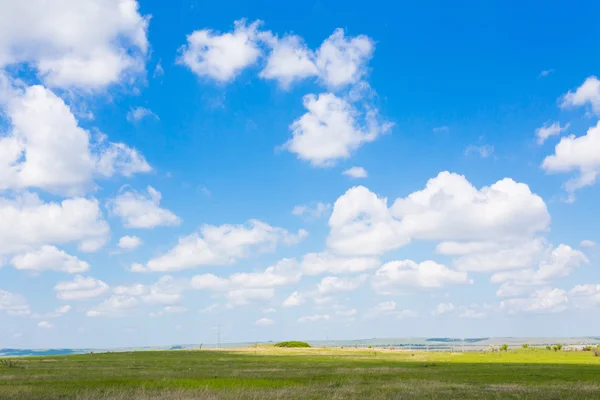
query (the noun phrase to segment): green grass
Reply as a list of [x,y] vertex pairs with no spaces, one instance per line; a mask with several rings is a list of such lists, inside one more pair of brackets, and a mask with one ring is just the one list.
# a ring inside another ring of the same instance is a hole
[[19,359],[16,367],[0,367],[0,399],[78,399],[82,400],[113,399],[179,400],[190,399],[483,399],[600,399],[600,357],[594,357],[593,352],[562,352],[528,349],[494,353],[433,353],[354,349],[285,349],[259,346],[241,350],[215,351],[211,350],[116,353],[27,358]]

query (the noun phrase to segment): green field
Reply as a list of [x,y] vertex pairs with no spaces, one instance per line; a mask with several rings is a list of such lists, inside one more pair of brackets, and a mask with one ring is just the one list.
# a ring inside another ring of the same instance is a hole
[[592,352],[568,352],[528,349],[503,352],[432,353],[358,349],[277,349],[272,346],[236,350],[160,351],[21,358],[15,366],[0,365],[0,399],[264,399],[519,399],[600,399],[600,357],[595,357]]

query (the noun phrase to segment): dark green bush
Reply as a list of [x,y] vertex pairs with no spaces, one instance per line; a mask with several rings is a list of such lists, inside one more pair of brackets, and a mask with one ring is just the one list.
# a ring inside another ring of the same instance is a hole
[[275,344],[275,347],[290,348],[309,348],[311,347],[308,343],[300,341],[283,341],[285,342],[280,342]]

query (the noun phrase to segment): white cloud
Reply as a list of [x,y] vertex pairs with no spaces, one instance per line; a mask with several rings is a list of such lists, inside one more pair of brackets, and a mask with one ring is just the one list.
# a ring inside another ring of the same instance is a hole
[[319,218],[330,211],[331,207],[331,204],[326,204],[322,202],[318,202],[308,205],[298,205],[293,208],[292,213],[294,215],[303,217],[307,219],[315,219]]
[[131,122],[136,122],[141,120],[147,117],[150,117],[155,119],[158,120],[159,118],[156,114],[149,109],[139,106],[135,108],[131,108],[129,112],[127,114],[127,120]]
[[35,319],[51,319],[58,318],[69,312],[72,308],[70,305],[64,305],[59,307],[53,312],[42,314],[35,313],[31,314],[31,317]]
[[380,264],[379,259],[374,257],[342,257],[326,252],[312,253],[307,254],[303,257],[302,264],[303,273],[307,275],[316,275],[325,273],[342,274],[362,272],[377,268]]
[[305,323],[322,321],[326,321],[330,319],[330,316],[326,314],[315,314],[317,315],[305,316],[298,318],[297,322],[300,323]]
[[262,21],[256,21],[248,25],[245,19],[235,21],[233,31],[221,34],[208,29],[198,30],[193,32],[187,36],[187,44],[182,47],[178,62],[186,66],[199,77],[211,78],[217,81],[224,82],[232,80],[244,69],[256,63],[261,54],[261,50],[258,42],[260,34],[258,29]]
[[177,279],[167,275],[160,278],[156,283],[145,288],[141,296],[142,302],[149,304],[171,305],[180,302],[182,298],[182,292],[188,287],[188,283],[183,279]]
[[46,329],[50,329],[54,327],[55,326],[51,323],[47,321],[42,321],[37,324],[38,327]]
[[343,171],[342,175],[348,176],[354,178],[367,178],[368,174],[366,170],[362,167],[358,167],[354,166],[356,167],[352,167],[347,170]]
[[600,305],[600,284],[585,284],[583,285],[578,285],[571,289],[569,293],[569,297],[572,302],[576,307],[585,309],[594,308]]
[[472,308],[464,308],[459,315],[460,318],[471,319],[475,319],[484,318],[487,314],[486,312],[482,311],[478,311]]
[[376,292],[383,294],[389,294],[401,292],[406,288],[416,287],[423,288],[440,288],[446,285],[453,284],[462,284],[471,283],[466,272],[461,272],[455,271],[433,261],[426,261],[419,263],[409,260],[388,262],[378,269],[372,279],[372,283]]
[[567,293],[561,289],[543,288],[545,289],[536,290],[530,297],[522,298],[517,298],[505,300],[500,303],[500,309],[512,313],[527,312],[536,313],[559,312],[566,309],[568,301]]
[[554,72],[554,69],[550,69],[548,70],[544,70],[540,72],[539,77],[545,77],[549,75]]
[[122,237],[121,237],[117,245],[119,248],[123,249],[132,250],[138,247],[143,244],[143,240],[136,236],[124,236]]
[[307,232],[300,229],[296,235],[282,228],[272,226],[258,220],[250,220],[244,225],[223,225],[219,226],[203,225],[198,232],[181,238],[176,246],[165,254],[149,260],[146,266],[134,265],[134,270],[167,271],[179,270],[204,265],[227,265],[243,258],[248,258],[254,254],[274,251],[277,245],[281,243],[288,245],[294,245],[307,236]]
[[469,145],[465,150],[465,155],[470,155],[475,154],[481,157],[482,158],[487,158],[493,154],[494,150],[494,146],[486,144],[482,145]]
[[291,294],[283,301],[282,306],[283,307],[287,307],[298,306],[304,303],[305,301],[305,297],[300,293],[296,291]]
[[325,40],[317,51],[316,60],[316,65],[320,72],[320,79],[328,86],[334,88],[339,88],[346,85],[358,82],[366,73],[366,64],[372,56],[374,49],[374,42],[368,37],[364,35],[360,35],[355,37],[345,37],[344,30],[338,27],[329,38]]
[[62,281],[55,285],[54,289],[56,292],[56,297],[61,300],[86,300],[100,296],[108,292],[109,286],[104,282],[91,277],[84,277],[80,275],[76,275],[73,281]]
[[247,304],[250,300],[264,300],[272,297],[274,293],[273,288],[293,284],[298,282],[302,276],[302,272],[299,264],[294,259],[282,259],[272,266],[267,268],[261,272],[243,272],[233,274],[227,278],[218,277],[212,274],[197,275],[192,278],[191,283],[191,287],[198,290],[209,290],[222,293],[235,305]]
[[96,199],[77,198],[67,199],[60,202],[43,203],[36,194],[24,192],[12,199],[0,197],[0,250],[0,254],[6,254],[31,251],[43,245],[60,244],[71,242],[79,242],[79,249],[83,251],[95,251],[107,242],[109,234],[109,226],[103,217]]
[[6,106],[6,114],[11,124],[11,128],[6,136],[0,136],[0,189],[37,187],[52,192],[70,195],[83,193],[92,186],[94,177],[109,177],[116,175],[130,176],[138,172],[147,172],[151,170],[144,157],[135,150],[122,143],[107,142],[102,134],[97,142],[90,142],[91,134],[80,126],[68,106],[51,91],[40,85],[28,87],[23,91],[15,89]]
[[455,310],[455,306],[451,303],[439,303],[432,312],[432,315],[440,315],[453,312]]
[[496,283],[504,283],[508,286],[503,289],[504,295],[511,294],[508,290],[511,286],[528,286],[543,285],[547,284],[550,280],[567,276],[575,269],[581,266],[581,264],[590,262],[581,251],[575,250],[569,246],[562,244],[545,253],[542,258],[537,269],[530,268],[517,271],[500,272],[495,274],[491,277],[491,282]]
[[17,255],[10,260],[16,269],[39,272],[47,270],[51,270],[72,273],[80,273],[88,271],[90,267],[88,263],[59,249],[53,246],[45,245],[35,251]]
[[433,133],[439,134],[440,133],[446,133],[450,131],[450,128],[447,126],[442,126],[438,127],[434,127],[433,129]]
[[378,304],[369,310],[365,314],[365,318],[375,318],[381,316],[394,316],[400,319],[417,317],[415,316],[419,315],[414,311],[409,309],[399,309],[395,301],[386,301]]
[[143,17],[139,14],[137,0],[64,0],[56,2],[48,2],[44,0],[32,0],[25,2],[4,1],[0,3],[0,67],[26,63],[31,65],[47,85],[67,88],[78,87],[86,89],[99,89],[107,85],[123,81],[127,78],[144,71],[148,44],[146,35],[149,17]]
[[358,313],[356,309],[350,309],[348,310],[340,310],[336,311],[336,315],[341,316],[350,317],[354,316]]
[[592,110],[596,115],[600,115],[600,80],[594,76],[589,76],[581,86],[577,88],[575,92],[570,91],[563,97],[561,107],[565,108],[569,107],[582,106],[589,104]]
[[596,245],[596,243],[590,240],[582,240],[580,244],[580,247],[595,247]]
[[261,326],[267,326],[275,324],[273,323],[275,322],[271,319],[267,318],[259,318],[255,323],[256,325]]
[[561,126],[560,122],[557,121],[553,122],[549,122],[545,123],[542,127],[536,129],[535,134],[537,138],[537,143],[541,145],[550,137],[559,135],[563,132],[569,128],[570,124],[568,122],[565,126]]
[[273,298],[274,294],[274,289],[270,288],[244,288],[240,289],[235,289],[227,291],[227,298],[231,306],[245,305],[252,302],[269,300]]
[[0,311],[4,311],[11,315],[28,315],[31,313],[29,304],[25,298],[21,295],[16,293],[12,293],[5,290],[0,289]]
[[326,295],[335,293],[353,291],[359,288],[367,279],[367,275],[363,275],[353,278],[343,278],[335,277],[331,276],[322,278],[321,282],[318,284],[317,288],[318,292],[322,295]]
[[142,228],[147,229],[159,226],[178,226],[181,222],[180,218],[170,211],[160,207],[161,193],[151,186],[147,187],[148,196],[133,190],[124,191],[108,202],[107,206],[111,213],[120,217],[126,227],[133,228]]
[[405,245],[413,239],[455,242],[461,246],[471,242],[518,242],[548,229],[550,218],[545,203],[540,197],[532,193],[527,185],[506,178],[488,187],[476,188],[461,175],[444,172],[429,180],[423,190],[415,192],[404,198],[398,198],[389,209],[386,198],[381,198],[362,186],[351,188],[335,202],[329,225],[331,229],[327,242],[329,248],[338,254],[351,255],[378,255]]
[[89,317],[120,317],[126,315],[127,311],[137,306],[140,302],[134,297],[124,295],[120,295],[113,295],[93,309],[89,310],[86,315]]
[[271,313],[276,313],[276,309],[274,308],[267,308],[262,311],[262,312],[266,314]]
[[259,75],[264,78],[277,80],[281,87],[287,88],[294,82],[308,77],[317,76],[322,83],[332,89],[339,89],[349,85],[358,83],[367,72],[366,64],[372,56],[374,49],[374,42],[367,36],[346,37],[343,29],[338,28],[321,45],[316,51],[309,50],[301,37],[294,35],[287,35],[280,39],[263,32],[263,36],[271,50],[267,60],[267,65]]
[[273,38],[271,44],[272,50],[267,60],[267,64],[260,74],[261,78],[277,80],[280,86],[287,89],[293,82],[312,76],[316,76],[319,72],[314,62],[314,53],[309,50],[301,37],[294,35],[287,35],[280,39]]
[[579,174],[565,183],[565,187],[567,191],[572,192],[583,187],[593,185],[600,170],[600,120],[596,126],[589,128],[586,135],[578,137],[571,135],[562,138],[555,148],[555,153],[545,158],[542,164],[542,168],[547,172],[552,173],[568,172],[578,170]]
[[296,154],[299,158],[310,162],[313,166],[322,167],[332,166],[340,159],[349,158],[353,152],[364,144],[376,140],[378,136],[391,130],[392,124],[387,122],[381,122],[376,109],[367,109],[364,113],[348,102],[332,93],[322,93],[318,97],[313,94],[304,96],[303,102],[307,112],[291,124],[292,138],[283,147],[289,151]]

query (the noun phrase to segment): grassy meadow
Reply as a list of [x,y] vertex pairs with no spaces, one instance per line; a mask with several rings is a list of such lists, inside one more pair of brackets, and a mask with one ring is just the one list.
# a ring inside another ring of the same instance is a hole
[[0,364],[0,399],[79,399],[83,400],[114,399],[182,400],[189,399],[469,399],[600,399],[600,359],[591,352],[572,352],[535,349],[522,349],[505,352],[467,352],[463,353],[433,352],[429,353],[391,350],[313,348],[309,349],[284,349],[261,346],[234,350],[158,351],[22,358]]

